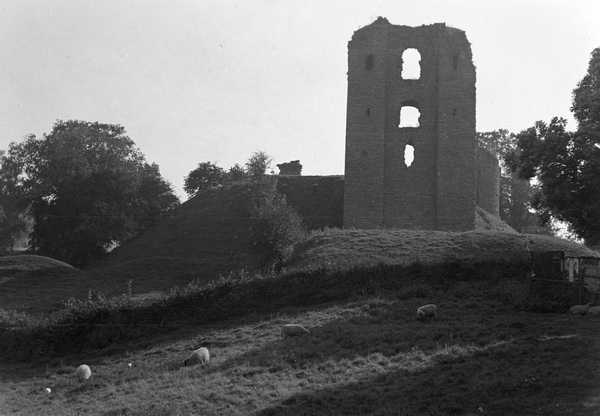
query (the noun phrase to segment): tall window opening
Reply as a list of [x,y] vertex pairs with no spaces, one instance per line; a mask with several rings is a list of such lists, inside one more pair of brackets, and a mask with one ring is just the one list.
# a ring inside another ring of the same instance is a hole
[[421,56],[418,50],[414,48],[409,48],[404,50],[402,54],[402,70],[401,75],[402,79],[414,79],[412,80],[420,79],[421,73],[421,65],[420,67]]
[[398,127],[403,128],[408,127],[415,128],[420,126],[420,112],[417,107],[411,106],[405,105],[407,106],[402,106],[400,110],[399,123]]
[[410,167],[413,164],[414,160],[414,146],[408,144],[405,146],[404,153],[404,162],[406,166],[406,167]]

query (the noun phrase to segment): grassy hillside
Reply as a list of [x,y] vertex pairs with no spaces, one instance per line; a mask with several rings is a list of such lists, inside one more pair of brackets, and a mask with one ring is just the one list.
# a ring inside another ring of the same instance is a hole
[[[186,415],[191,414],[246,415],[470,415],[597,415],[600,411],[600,372],[596,371],[600,348],[600,340],[596,329],[600,318],[569,319],[566,315],[517,312],[510,306],[490,297],[489,290],[462,284],[444,292],[423,285],[416,295],[394,292],[302,308],[286,308],[275,314],[252,314],[240,319],[180,328],[177,332],[148,341],[113,348],[111,353],[54,359],[43,365],[0,363],[0,414],[15,415],[101,414],[106,415]],[[183,367],[182,363],[192,349],[202,345],[211,349],[211,362],[208,367]],[[439,320],[423,323],[414,319],[415,307],[431,301],[441,308]],[[312,334],[296,339],[281,339],[279,327],[286,322],[300,323],[309,328]],[[82,362],[90,364],[94,375],[88,382],[80,383],[73,378],[74,368]]]
[[47,257],[34,255],[14,255],[12,256],[0,256],[0,279],[7,278],[13,275],[24,272],[31,272],[53,270],[62,270],[69,271],[74,269],[73,266],[58,260]]
[[[31,415],[93,414],[116,415],[184,415],[188,414],[253,415],[469,415],[597,415],[600,411],[600,375],[595,364],[600,358],[600,338],[596,330],[600,317],[572,318],[564,314],[537,314],[514,308],[523,301],[528,250],[566,249],[570,254],[595,254],[580,245],[548,237],[489,232],[447,233],[429,231],[373,230],[328,230],[317,233],[300,246],[282,274],[219,282],[148,302],[91,303],[83,308],[54,316],[41,326],[20,329],[0,328],[0,347],[5,352],[0,363],[0,414]],[[130,261],[111,266],[114,275],[135,277],[157,270],[147,283],[155,284],[173,261],[171,257],[165,262]],[[212,359],[208,368],[181,366],[189,351],[200,346],[208,346]],[[310,335],[295,339],[282,339],[279,332],[282,323],[301,323],[311,330]],[[430,323],[415,320],[415,308],[431,301],[439,305],[440,317]],[[93,377],[86,383],[73,379],[74,368],[82,362],[92,365]],[[19,354],[36,359],[15,363]],[[97,281],[112,273],[97,273]]]
[[56,260],[39,256],[13,256],[12,258],[0,257],[0,285],[0,309],[13,309],[34,314],[43,313],[62,308],[65,301],[70,298],[86,299],[90,294],[101,294],[109,297],[131,292],[135,299],[155,296],[177,285],[184,285],[199,276],[197,270],[201,270],[197,262],[193,260],[155,257],[147,259],[132,260],[91,270],[79,270]]
[[498,217],[488,212],[477,205],[475,215],[475,229],[482,231],[493,231],[509,233],[518,233],[513,228],[503,221]]
[[159,257],[164,259],[171,258],[175,266],[179,258],[194,262],[198,279],[211,279],[219,273],[244,267],[252,269],[259,265],[261,258],[252,252],[250,207],[257,190],[250,184],[239,184],[221,189],[211,189],[203,191],[183,204],[173,215],[137,238],[116,249],[109,258],[108,265],[115,265],[126,261],[148,259]]
[[352,230],[331,229],[320,232],[314,232],[308,240],[298,246],[285,269],[290,273],[313,270],[347,270],[374,266],[380,264],[393,266],[417,263],[431,265],[449,262],[467,263],[497,261],[524,263],[529,262],[529,251],[564,250],[570,255],[587,256],[599,256],[596,252],[576,243],[554,237],[539,235],[527,235],[486,231],[476,231],[457,233],[436,231],[392,230]]

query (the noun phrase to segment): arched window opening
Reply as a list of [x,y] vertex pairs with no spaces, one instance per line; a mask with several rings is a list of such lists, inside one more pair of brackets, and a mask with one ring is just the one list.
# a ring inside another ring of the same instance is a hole
[[374,55],[372,54],[368,54],[365,61],[365,69],[370,70],[374,67]]
[[458,68],[458,55],[454,55],[453,57],[452,66],[453,64],[453,69],[456,71]]
[[420,112],[417,107],[411,106],[406,105],[401,107],[400,112],[399,123],[398,127],[403,128],[407,127],[411,128],[415,128],[420,126]]
[[411,79],[415,80],[420,79],[421,73],[420,60],[421,62],[421,56],[418,50],[414,48],[410,48],[403,51],[402,56],[402,70],[401,75],[402,79]]
[[405,146],[404,153],[404,162],[406,166],[406,167],[410,167],[413,164],[414,160],[414,146],[408,144]]

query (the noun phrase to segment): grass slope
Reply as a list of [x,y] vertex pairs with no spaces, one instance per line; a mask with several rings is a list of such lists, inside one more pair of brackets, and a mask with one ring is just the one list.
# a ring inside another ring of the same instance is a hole
[[140,264],[145,261],[154,262],[153,258],[171,259],[174,265],[183,258],[187,262],[195,262],[197,278],[211,280],[219,273],[244,267],[252,269],[258,266],[261,258],[252,252],[250,207],[249,206],[256,192],[251,184],[238,184],[219,189],[212,189],[203,191],[183,204],[174,214],[143,234],[115,250],[109,258],[108,265],[114,265],[135,259]]
[[[447,292],[429,289],[416,296],[387,293],[340,303],[283,310],[273,315],[252,315],[243,319],[181,329],[178,335],[154,339],[154,343],[107,356],[88,356],[84,361],[92,366],[93,376],[88,382],[80,383],[73,378],[74,369],[84,359],[68,357],[36,367],[29,364],[0,364],[0,413],[14,415],[177,415],[200,414],[237,415],[469,415],[597,415],[600,411],[600,371],[600,339],[596,330],[600,318],[570,318],[566,315],[523,313],[489,297],[472,285],[460,285]],[[189,351],[201,345],[209,347],[212,359],[208,367],[183,367],[182,363]],[[414,308],[429,302],[438,303],[441,312],[438,320],[424,323],[414,320]],[[279,327],[286,322],[300,323],[310,328],[312,334],[296,339],[281,339]]]
[[452,262],[472,263],[477,262],[499,261],[525,263],[529,261],[529,251],[564,250],[570,255],[585,256],[599,256],[597,253],[581,245],[554,237],[539,235],[527,235],[486,231],[474,231],[458,233],[434,231],[396,230],[352,230],[330,229],[322,232],[316,232],[305,242],[299,245],[286,267],[287,272],[292,273],[300,271],[323,270],[346,270],[376,266],[380,264],[393,266],[417,263],[431,265]]
[[[197,277],[198,263],[185,259],[161,258],[161,257],[139,260],[133,260],[89,270],[78,270],[64,263],[47,258],[36,269],[29,261],[29,257],[33,257],[39,262],[38,256],[12,256],[17,258],[10,259],[11,269],[0,267],[0,309],[12,309],[33,314],[45,313],[62,308],[65,301],[70,298],[86,299],[90,293],[95,294],[99,293],[109,297],[124,294],[131,290],[134,297],[142,297],[156,296],[177,285],[183,285]],[[0,264],[9,262],[0,256]],[[57,264],[60,267],[45,267]]]
[[35,255],[13,255],[11,256],[0,256],[0,279],[14,275],[23,272],[41,271],[58,269],[59,270],[66,270],[70,271],[74,269],[74,267],[64,262],[47,257]]
[[503,221],[498,217],[488,212],[477,205],[475,215],[475,229],[478,230],[494,231],[510,233],[518,233],[513,228]]

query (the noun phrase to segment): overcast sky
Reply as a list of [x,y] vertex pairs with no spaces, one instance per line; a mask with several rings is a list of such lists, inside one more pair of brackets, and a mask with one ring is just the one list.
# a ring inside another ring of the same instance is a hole
[[300,158],[305,174],[342,174],[344,167],[347,43],[356,29],[372,22],[380,14],[394,24],[417,25],[441,22],[465,30],[470,41],[477,70],[477,130],[504,128],[516,131],[556,115],[570,118],[571,92],[586,71],[592,49],[600,46],[600,0],[443,1],[423,0],[402,1],[250,0],[229,1],[185,0],[91,0],[0,0],[0,149],[30,133],[38,135],[50,131],[55,119],[78,119],[122,124],[150,161],[156,162],[181,197],[183,177],[201,161],[213,161],[224,167],[246,160],[251,152],[261,149],[272,155],[277,163]]

